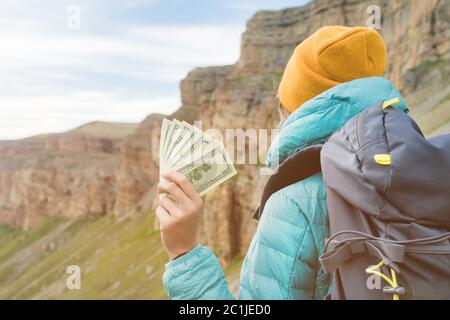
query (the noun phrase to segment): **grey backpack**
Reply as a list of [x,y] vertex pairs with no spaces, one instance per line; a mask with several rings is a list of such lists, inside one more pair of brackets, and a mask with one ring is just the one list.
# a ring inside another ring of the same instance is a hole
[[321,170],[327,187],[327,204],[329,215],[330,235],[320,260],[325,273],[333,273],[333,287],[331,299],[450,299],[450,134],[426,139],[415,122],[403,111],[392,105],[395,100],[370,107],[351,119],[323,145],[312,146],[303,150],[284,161],[266,185],[260,206],[253,216],[258,219],[270,195],[288,185],[311,176]]

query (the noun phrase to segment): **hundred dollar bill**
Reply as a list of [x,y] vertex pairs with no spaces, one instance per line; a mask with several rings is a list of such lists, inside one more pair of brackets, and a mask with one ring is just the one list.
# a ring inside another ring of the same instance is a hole
[[190,148],[201,135],[198,134],[191,125],[190,126],[187,122],[183,121],[184,132],[183,133],[184,136],[179,139],[173,149],[170,156],[169,157],[168,163],[170,164],[174,164],[184,152]]
[[165,160],[169,166],[173,161],[174,158],[178,158],[179,153],[178,153],[183,146],[189,146],[190,143],[192,143],[191,138],[194,132],[193,128],[187,126],[184,122],[180,122],[174,119],[175,124],[175,128],[172,137],[172,142],[169,146],[167,151],[166,160]]
[[228,155],[222,146],[220,144],[210,148],[199,158],[192,162],[183,163],[173,169],[186,176],[194,186],[199,194],[203,195],[213,188],[227,180],[236,174],[236,171]]
[[189,161],[193,161],[201,156],[205,150],[206,150],[211,146],[216,146],[219,142],[211,137],[210,137],[205,134],[199,129],[194,126],[190,126],[190,125],[186,123],[192,130],[190,138],[184,146],[174,154],[169,161],[168,164],[169,167],[174,165],[177,163],[181,163]]
[[172,126],[173,126],[172,130],[170,134],[168,144],[167,143],[164,155],[165,153],[165,162],[168,163],[169,156],[173,146],[181,132],[182,127],[182,123],[175,119],[172,122]]
[[159,152],[160,156],[159,158],[160,160],[160,171],[164,170],[165,164],[163,160],[164,152],[165,140],[166,142],[168,131],[168,127],[169,127],[171,123],[169,120],[165,119],[163,119],[160,137],[160,148]]
[[174,123],[171,121],[167,120],[168,122],[166,131],[164,135],[164,141],[162,154],[162,158],[160,159],[160,163],[162,163],[165,170],[167,168],[167,164],[166,159],[168,145],[170,144],[172,133],[173,135]]

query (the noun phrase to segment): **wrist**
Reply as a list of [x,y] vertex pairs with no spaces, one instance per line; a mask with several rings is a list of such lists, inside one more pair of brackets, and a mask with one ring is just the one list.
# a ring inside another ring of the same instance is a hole
[[185,250],[181,250],[177,252],[171,253],[169,253],[169,258],[172,262],[173,261],[185,255],[194,249],[198,245],[197,243],[191,247],[190,248]]
[[185,252],[184,252],[180,254],[170,257],[168,258],[172,261],[173,261],[183,256],[189,252],[189,251]]

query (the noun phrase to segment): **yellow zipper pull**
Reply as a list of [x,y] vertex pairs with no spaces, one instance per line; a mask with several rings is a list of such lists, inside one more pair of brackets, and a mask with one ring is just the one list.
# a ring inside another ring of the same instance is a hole
[[375,156],[374,154],[374,159],[377,164],[384,165],[391,165],[392,161],[391,159],[391,155],[389,154],[376,154]]
[[397,97],[395,98],[394,98],[390,100],[384,101],[382,104],[382,109],[385,110],[386,108],[395,104],[399,104],[400,103],[400,99]]

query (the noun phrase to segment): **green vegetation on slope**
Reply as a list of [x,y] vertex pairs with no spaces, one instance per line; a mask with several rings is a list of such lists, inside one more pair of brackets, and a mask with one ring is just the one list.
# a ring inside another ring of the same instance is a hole
[[[59,219],[51,219],[38,227],[29,231],[14,230],[5,226],[0,226],[0,299],[166,299],[161,279],[167,257],[161,245],[159,231],[153,229],[153,214],[148,216],[120,221],[111,216],[105,216],[94,220],[70,221]],[[70,265],[79,265],[82,272],[80,290],[70,290],[66,288],[66,281],[69,276],[65,269]],[[238,259],[229,266],[228,278],[235,282],[240,270],[236,266],[242,259]]]
[[[165,298],[161,282],[161,277],[166,257],[159,241],[159,231],[153,231],[151,217],[132,220],[117,221],[110,215],[91,221],[74,221],[52,220],[28,232],[11,230],[5,227],[0,228],[0,240],[2,244],[0,251],[0,298],[13,299],[79,298],[92,299],[144,299]],[[82,273],[80,290],[66,290],[66,280],[68,276],[65,269],[70,265],[79,265]]]
[[423,62],[414,69],[409,71],[406,78],[411,78],[411,88],[405,97],[411,110],[411,114],[418,124],[425,135],[429,137],[450,132],[450,87],[447,82],[450,76],[450,64],[448,60],[443,60],[439,59],[434,61],[427,60]]

